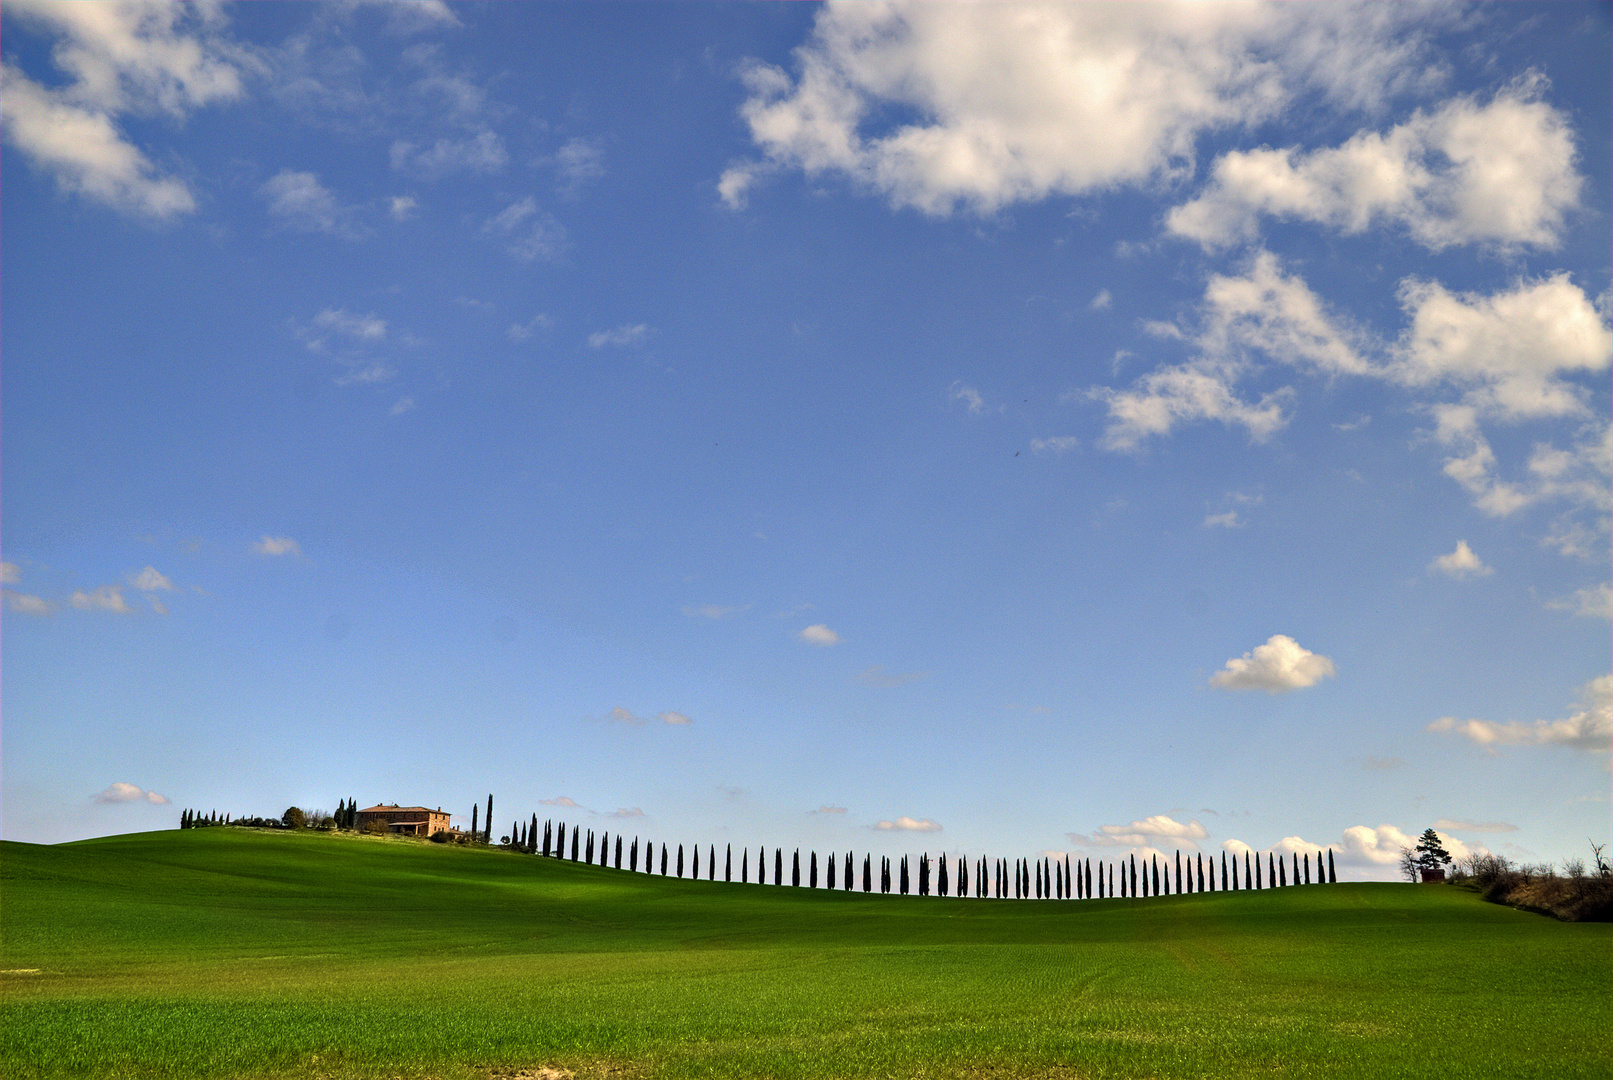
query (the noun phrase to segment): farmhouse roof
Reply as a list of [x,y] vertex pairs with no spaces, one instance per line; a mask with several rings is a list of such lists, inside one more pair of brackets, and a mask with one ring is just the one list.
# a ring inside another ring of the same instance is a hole
[[384,812],[407,812],[432,813],[444,813],[439,809],[435,810],[420,806],[403,806],[379,804],[359,811],[361,813]]

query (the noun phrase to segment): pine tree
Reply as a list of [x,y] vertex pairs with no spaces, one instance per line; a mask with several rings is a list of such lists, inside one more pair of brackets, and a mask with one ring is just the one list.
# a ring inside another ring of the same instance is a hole
[[1330,847],[1328,850],[1328,884],[1336,883],[1336,874],[1333,851]]
[[1419,836],[1415,849],[1415,865],[1422,871],[1435,871],[1452,862],[1451,857],[1444,847],[1437,831],[1429,827]]

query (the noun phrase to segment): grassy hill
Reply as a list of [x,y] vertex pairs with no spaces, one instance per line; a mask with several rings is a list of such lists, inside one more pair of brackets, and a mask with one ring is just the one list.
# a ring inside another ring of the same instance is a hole
[[1487,904],[1458,888],[1351,884],[1132,900],[1025,902],[887,896],[667,879],[487,850],[348,836],[201,829],[121,836],[52,847],[0,844],[0,1075],[8,1077],[483,1077],[554,1065],[584,1075],[683,1077],[1170,1077],[1607,1076],[1613,1073],[1613,925],[1564,923]]

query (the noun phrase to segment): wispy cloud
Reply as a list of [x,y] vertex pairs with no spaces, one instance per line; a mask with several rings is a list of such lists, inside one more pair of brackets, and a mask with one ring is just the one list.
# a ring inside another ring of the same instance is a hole
[[546,313],[540,313],[535,315],[525,323],[512,323],[505,334],[511,341],[522,343],[533,340],[540,332],[550,330],[554,325],[554,319]]
[[8,609],[21,614],[36,616],[49,616],[55,612],[55,606],[38,595],[20,593],[7,589],[4,593]]
[[744,612],[749,606],[726,606],[714,604],[686,605],[681,610],[685,616],[703,618],[711,620],[722,620]]
[[1197,841],[1208,837],[1207,831],[1196,819],[1183,823],[1163,813],[1122,825],[1102,825],[1092,834],[1070,833],[1066,834],[1072,843],[1082,847],[1137,847],[1168,842],[1179,846],[1197,849]]
[[1458,720],[1454,717],[1443,717],[1428,725],[1427,731],[1459,734],[1488,749],[1500,746],[1528,746],[1559,745],[1582,751],[1607,752],[1613,742],[1613,675],[1603,675],[1581,687],[1577,709],[1564,719],[1550,720],[1496,722],[1480,719]]
[[866,685],[882,688],[893,688],[924,679],[929,677],[930,673],[921,671],[911,672],[890,672],[882,665],[875,664],[865,669],[857,675],[857,680]]
[[623,325],[613,329],[598,331],[590,334],[587,339],[590,347],[597,349],[607,347],[624,347],[642,342],[650,334],[650,328],[644,324]]
[[139,591],[146,592],[164,591],[173,589],[171,580],[153,567],[149,565],[137,573],[129,575],[128,580],[129,584]]
[[260,540],[252,544],[252,550],[258,554],[268,556],[281,556],[286,555],[301,556],[300,546],[295,539],[288,537],[275,537],[264,535]]
[[969,412],[976,415],[981,414],[988,411],[987,403],[981,394],[975,388],[956,381],[949,389],[949,400],[964,402]]
[[1431,826],[1438,831],[1489,833],[1508,833],[1518,831],[1518,827],[1507,822],[1481,822],[1465,819],[1457,820],[1441,818]]
[[565,247],[566,233],[563,227],[549,215],[539,210],[536,200],[530,196],[514,202],[484,223],[481,231],[484,236],[502,238],[511,257],[524,262],[555,259]]
[[843,815],[848,812],[846,807],[834,806],[826,804],[806,813],[817,815]]
[[1545,606],[1554,610],[1570,611],[1578,616],[1604,619],[1613,618],[1613,586],[1605,582],[1600,584],[1576,590],[1569,598],[1548,601]]
[[84,610],[102,610],[120,614],[130,614],[134,611],[125,601],[121,585],[105,585],[87,592],[81,589],[73,592],[70,598],[71,606]]
[[545,805],[556,806],[566,808],[582,808],[579,804],[569,797],[565,796],[558,796],[553,798],[537,800],[540,805]]

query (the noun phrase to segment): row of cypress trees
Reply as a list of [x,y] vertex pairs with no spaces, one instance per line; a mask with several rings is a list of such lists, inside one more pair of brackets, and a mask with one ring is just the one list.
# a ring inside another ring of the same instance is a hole
[[[1156,856],[1140,862],[1135,854],[1117,863],[1098,861],[1095,878],[1092,859],[1050,858],[1017,861],[957,858],[954,874],[949,858],[920,855],[915,875],[905,854],[894,864],[889,856],[879,857],[876,891],[907,893],[946,895],[1027,899],[1079,899],[1149,896],[1286,887],[1290,884],[1288,862],[1269,852],[1264,872],[1258,855],[1245,851],[1240,874],[1237,855],[1221,852],[1219,874],[1214,854],[1206,864],[1204,853],[1190,854],[1186,866],[1178,849],[1173,870]],[[603,832],[597,839],[593,830],[545,820],[540,838],[535,813],[528,823],[512,822],[511,847],[525,852],[563,859],[571,861],[639,871],[641,840]],[[837,871],[837,853],[828,854],[824,886],[853,892],[860,879],[862,892],[875,892],[876,879],[873,855],[864,855],[859,876],[854,853],[847,852]],[[701,853],[697,844],[689,851],[663,842],[659,854],[660,875],[701,878]],[[1310,852],[1292,854],[1292,885],[1313,884]],[[1327,850],[1325,869],[1320,850],[1316,855],[1314,883],[1337,883],[1332,849]],[[773,849],[771,884],[785,884],[784,849]],[[802,886],[802,854],[797,848],[790,857],[789,885]],[[769,884],[767,847],[757,851],[756,883]],[[656,843],[643,843],[644,873],[657,873]],[[819,856],[808,852],[807,887],[819,888]],[[732,844],[724,849],[722,881],[736,880]],[[718,854],[711,843],[705,857],[705,877],[716,881]],[[741,849],[738,881],[750,882],[750,850]]]

